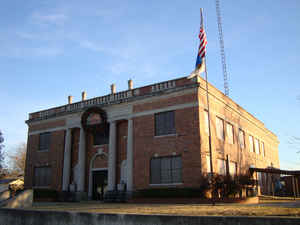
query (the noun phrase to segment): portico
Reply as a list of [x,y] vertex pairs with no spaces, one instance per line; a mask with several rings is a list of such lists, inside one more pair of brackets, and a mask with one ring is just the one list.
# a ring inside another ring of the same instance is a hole
[[[77,157],[74,157],[74,153],[75,149],[72,149],[74,138],[72,135],[72,128],[66,128],[65,133],[64,160],[63,175],[63,191],[74,191],[78,194],[87,196],[91,199],[93,194],[92,187],[93,185],[92,170],[101,169],[104,168],[93,168],[94,159],[95,159],[97,155],[106,154],[103,160],[107,160],[107,183],[108,185],[106,190],[111,192],[118,191],[118,184],[125,179],[126,187],[124,191],[131,193],[133,190],[133,122],[132,118],[128,118],[106,119],[112,116],[100,108],[93,107],[93,108],[88,109],[81,115],[80,124],[76,127],[80,129],[79,136],[78,150]],[[125,167],[126,171],[117,171],[121,166],[117,164],[118,151],[125,151],[126,151]],[[118,131],[118,123],[127,121],[127,136],[118,137],[117,133]],[[95,142],[96,135],[100,133],[102,134],[103,139],[108,138],[108,143],[99,145],[95,145],[94,140]],[[125,149],[118,148],[118,138],[122,141],[126,141]],[[74,158],[78,158],[76,165],[72,167],[72,159],[74,162]],[[71,180],[71,173],[73,169],[74,176]],[[107,132],[108,135],[103,134]],[[107,154],[105,151],[107,148]]]

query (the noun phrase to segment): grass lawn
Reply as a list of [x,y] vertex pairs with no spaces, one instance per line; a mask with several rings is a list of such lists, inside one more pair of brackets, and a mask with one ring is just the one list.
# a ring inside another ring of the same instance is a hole
[[148,204],[104,203],[92,201],[88,202],[72,203],[36,203],[29,209],[34,210],[43,210],[66,211],[86,212],[95,213],[106,213],[129,214],[159,214],[178,215],[201,216],[274,216],[285,216],[300,217],[300,201],[271,201],[273,202],[267,201],[263,201],[259,204],[248,205],[236,204],[218,204],[214,206],[207,204]]

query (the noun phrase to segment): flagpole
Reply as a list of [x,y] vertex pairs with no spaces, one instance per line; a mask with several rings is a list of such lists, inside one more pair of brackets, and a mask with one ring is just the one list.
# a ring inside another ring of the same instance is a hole
[[[206,55],[204,60],[205,66],[205,72],[206,90],[207,108],[208,120],[209,144],[210,163],[210,168],[211,178],[213,178],[213,158],[212,151],[211,134],[210,111],[209,99],[208,84],[208,76],[206,62]],[[203,28],[204,28],[203,15],[203,10],[204,9],[200,8],[201,26]],[[214,197],[212,192],[212,203],[214,206]]]

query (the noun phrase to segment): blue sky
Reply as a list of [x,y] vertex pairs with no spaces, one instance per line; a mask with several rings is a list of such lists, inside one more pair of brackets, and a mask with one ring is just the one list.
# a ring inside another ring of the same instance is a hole
[[[95,1],[26,0],[28,1],[11,0],[1,2],[0,13],[0,78],[1,90],[0,126],[5,138],[5,151],[12,151],[17,144],[27,140],[27,126],[24,122],[28,117],[28,113],[60,105],[67,104],[67,95],[74,95],[74,101],[80,100],[81,91],[86,90],[89,98],[107,94],[110,90],[110,83],[116,83],[117,91],[127,89],[127,79],[132,78],[135,87],[188,75],[194,68],[198,43],[197,35],[199,28],[199,7],[204,8],[205,23],[208,41],[207,52],[207,63],[210,82],[223,91],[223,79],[218,39],[216,15],[214,1],[209,0],[197,1]],[[223,21],[223,28],[229,77],[230,97],[260,120],[277,135],[280,141],[279,151],[281,167],[287,169],[300,168],[300,154],[296,154],[297,149],[288,142],[294,136],[300,136],[299,120],[300,102],[297,98],[300,94],[300,56],[300,4],[300,0],[278,1],[263,0],[241,1],[228,0],[221,2]]]

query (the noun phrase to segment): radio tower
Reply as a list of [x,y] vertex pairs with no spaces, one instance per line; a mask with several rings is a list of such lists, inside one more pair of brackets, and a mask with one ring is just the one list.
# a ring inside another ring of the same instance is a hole
[[218,27],[219,37],[220,49],[222,65],[224,82],[224,91],[226,96],[229,96],[228,77],[226,65],[225,52],[223,34],[222,25],[222,21],[220,9],[220,1],[218,0],[216,0],[216,10]]

